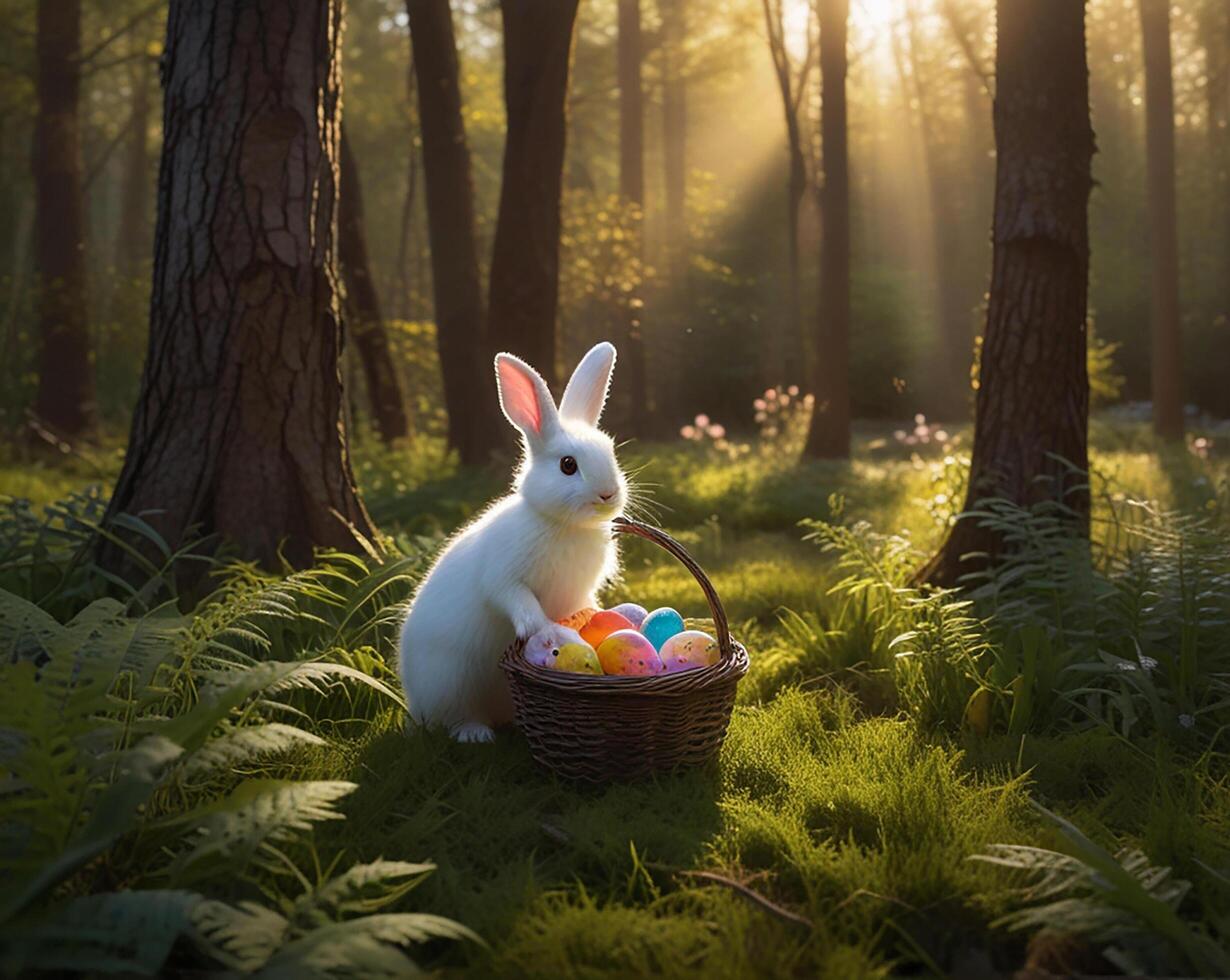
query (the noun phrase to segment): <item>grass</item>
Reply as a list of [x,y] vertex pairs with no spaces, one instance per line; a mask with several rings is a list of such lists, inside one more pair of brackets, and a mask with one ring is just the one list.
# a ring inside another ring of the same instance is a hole
[[[211,886],[210,896],[233,903],[288,894],[290,865],[310,878],[378,860],[431,861],[437,868],[388,900],[390,910],[444,915],[473,929],[484,942],[434,939],[414,952],[419,963],[473,976],[863,976],[1009,973],[1023,962],[1028,934],[1009,930],[1007,917],[1021,908],[1025,873],[970,859],[1003,843],[1062,850],[1070,845],[1061,826],[1031,805],[1039,801],[1109,852],[1132,846],[1192,885],[1177,907],[1187,927],[1202,935],[1230,935],[1230,785],[1220,731],[1202,726],[1187,740],[1153,725],[1075,724],[1061,711],[1008,733],[1013,681],[981,652],[973,679],[962,674],[952,695],[934,691],[890,643],[899,630],[923,622],[902,592],[842,588],[850,572],[810,540],[798,521],[819,517],[903,534],[901,548],[932,548],[952,511],[960,443],[922,455],[871,427],[858,431],[853,463],[788,466],[788,453],[756,452],[734,462],[702,446],[629,446],[623,456],[653,490],[661,518],[705,566],[753,659],[720,760],[709,770],[598,790],[564,785],[536,768],[521,740],[509,732],[492,745],[459,746],[436,733],[404,733],[401,710],[380,697],[331,696],[327,707],[300,693],[292,703],[322,740],[240,768],[213,792],[226,792],[246,776],[353,783],[357,788],[336,806],[345,820],[325,820],[284,846],[286,864],[257,863]],[[410,453],[358,447],[355,468],[374,516],[409,549],[464,520],[503,484],[499,474],[459,471],[435,442]],[[1223,529],[1229,493],[1226,462],[1157,446],[1139,432],[1101,424],[1094,429],[1093,472],[1106,483],[1099,514],[1136,495],[1204,516]],[[284,588],[289,618],[260,623],[275,659],[321,656],[387,680],[392,623],[319,627],[303,615],[339,622],[321,588],[332,580],[309,576]],[[610,595],[705,616],[702,595],[686,571],[642,541],[626,548],[624,576]],[[0,467],[0,492],[48,503],[93,477],[79,469]],[[1149,969],[1199,972],[1169,945],[1155,960],[1129,943],[1123,953]],[[992,704],[986,728],[969,724],[967,701],[985,687]],[[278,583],[249,571],[235,592],[265,600]],[[383,593],[388,601],[406,595],[417,561]],[[942,661],[956,636],[946,621],[935,626]],[[987,649],[1011,649],[997,634],[969,627]],[[120,885],[128,881],[120,854],[112,871]]]

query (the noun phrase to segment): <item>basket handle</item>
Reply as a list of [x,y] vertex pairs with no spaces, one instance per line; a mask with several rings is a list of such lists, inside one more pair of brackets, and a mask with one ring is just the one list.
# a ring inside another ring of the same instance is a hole
[[634,535],[652,542],[667,551],[675,558],[692,574],[704,593],[714,622],[721,657],[726,661],[733,656],[733,648],[726,615],[722,604],[711,582],[701,567],[678,541],[662,530],[623,516],[612,519],[613,532]]

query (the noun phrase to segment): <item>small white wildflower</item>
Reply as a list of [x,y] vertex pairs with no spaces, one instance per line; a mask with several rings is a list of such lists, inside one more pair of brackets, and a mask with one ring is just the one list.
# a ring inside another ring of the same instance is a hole
[[1137,670],[1136,665],[1125,661],[1115,663],[1118,670],[1131,672]]
[[1181,727],[1191,729],[1195,727],[1195,720],[1193,715],[1184,713],[1185,714],[1180,714],[1178,720]]
[[1145,672],[1150,672],[1158,667],[1158,662],[1155,658],[1144,655],[1139,656],[1140,665]]

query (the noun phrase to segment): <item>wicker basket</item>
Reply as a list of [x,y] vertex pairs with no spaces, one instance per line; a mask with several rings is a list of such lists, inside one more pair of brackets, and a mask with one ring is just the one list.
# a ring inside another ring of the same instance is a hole
[[507,677],[516,712],[516,720],[538,762],[562,777],[598,783],[635,778],[653,772],[700,765],[715,756],[726,733],[738,684],[749,665],[747,651],[731,638],[723,607],[705,573],[678,542],[660,530],[629,519],[617,518],[613,523],[615,532],[636,535],[663,547],[691,572],[708,599],[721,658],[712,666],[656,676],[597,676],[559,671],[530,665],[522,655],[524,641],[517,641],[504,652],[500,664]]

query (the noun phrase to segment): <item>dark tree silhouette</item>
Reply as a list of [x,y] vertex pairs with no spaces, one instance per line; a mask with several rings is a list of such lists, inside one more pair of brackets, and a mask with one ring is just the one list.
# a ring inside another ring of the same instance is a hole
[[1139,0],[1145,71],[1147,186],[1151,280],[1151,379],[1154,430],[1165,439],[1180,439],[1184,431],[1184,409],[1175,177],[1174,103],[1170,41],[1169,0]]
[[490,274],[489,338],[494,345],[521,354],[553,385],[556,378],[556,317],[557,313],[561,184],[566,135],[566,103],[577,0],[501,0],[504,40],[504,88],[507,122],[500,201]]
[[[625,201],[643,212],[644,200],[644,105],[642,82],[643,43],[641,23],[640,0],[618,0],[617,74],[619,90],[619,114],[620,122],[619,167],[620,192]],[[643,304],[632,302],[625,309],[625,329],[620,355],[623,369],[626,412],[627,435],[647,435],[652,400],[647,380],[645,348],[642,332]],[[643,223],[638,221],[636,229],[638,245],[643,251]]]
[[482,463],[500,442],[503,428],[497,417],[498,409],[491,378],[493,350],[487,341],[474,215],[474,192],[462,110],[457,53],[448,0],[407,0],[417,85],[438,346],[448,418],[449,443],[466,463]]
[[338,215],[339,263],[346,283],[349,331],[359,355],[373,416],[382,440],[387,443],[409,435],[409,425],[403,396],[391,353],[367,252],[364,210],[358,165],[343,127],[340,142],[339,165],[340,173]]
[[96,419],[95,387],[90,353],[85,252],[85,220],[79,114],[81,75],[81,0],[39,0],[37,13],[36,74],[37,109],[33,145],[32,169],[35,183],[35,253],[37,273],[38,385],[33,411],[40,421],[62,436],[82,435],[92,428]]
[[[990,496],[1006,498],[1023,505],[1060,498],[1077,518],[1073,533],[1086,533],[1089,496],[1085,480],[1089,389],[1086,368],[1086,311],[1089,253],[1087,214],[1095,136],[1090,125],[1084,5],[1067,0],[998,0],[994,119],[997,155],[991,289],[976,402],[975,432],[965,512],[972,511]],[[1001,549],[994,530],[969,517],[959,520],[938,553],[919,576],[936,584],[950,586]]]
[[846,81],[848,64],[847,43],[849,0],[819,0],[821,100],[821,142],[823,161],[823,182],[821,188],[822,241],[820,263],[820,294],[814,410],[804,451],[805,455],[817,458],[847,458],[850,450],[849,343],[850,315],[850,205]]
[[[171,0],[168,17],[165,68],[164,140],[159,181],[149,348],[126,457],[107,515],[140,513],[176,548],[196,529],[234,541],[241,555],[272,564],[282,557],[297,565],[308,564],[317,545],[357,552],[369,549],[374,530],[356,492],[348,456],[339,365],[341,337],[335,246],[340,93],[340,2],[290,0]],[[104,546],[103,562],[125,569],[125,554]]]

